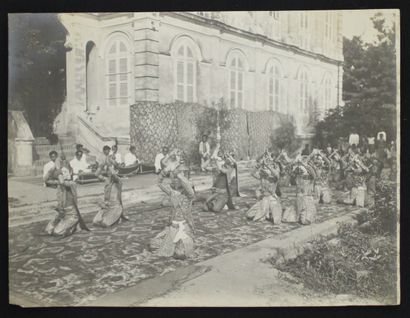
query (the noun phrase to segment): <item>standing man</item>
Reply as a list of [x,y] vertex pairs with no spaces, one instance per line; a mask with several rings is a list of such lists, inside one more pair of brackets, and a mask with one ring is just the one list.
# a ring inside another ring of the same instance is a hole
[[162,160],[163,160],[167,159],[169,151],[168,147],[163,146],[165,147],[162,148],[162,152],[158,153],[155,158],[155,173],[158,174],[160,173],[163,167],[162,166]]
[[310,153],[309,144],[305,144],[305,148],[303,150],[301,154],[303,155],[301,156],[308,156]]
[[210,162],[210,146],[207,140],[208,140],[208,136],[207,135],[203,135],[202,138],[202,140],[199,145],[199,152],[201,159],[201,170],[204,171],[209,164]]
[[352,128],[352,132],[349,137],[349,144],[351,145],[355,144],[357,147],[359,144],[360,138],[355,129]]

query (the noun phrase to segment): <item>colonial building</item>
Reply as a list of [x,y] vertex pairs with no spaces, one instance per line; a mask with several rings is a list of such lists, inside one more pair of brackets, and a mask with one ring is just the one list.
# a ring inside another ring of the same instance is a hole
[[67,49],[67,94],[63,109],[55,124],[57,133],[72,133],[90,148],[99,147],[116,136],[121,143],[129,143],[130,125],[130,105],[143,101],[156,102],[164,104],[176,101],[193,102],[209,106],[223,96],[230,108],[240,108],[250,111],[272,110],[293,116],[299,136],[307,139],[311,135],[316,114],[322,114],[328,109],[342,103],[342,14],[336,11],[305,11],[297,12],[259,11],[255,12],[177,12],[145,13],[63,13],[58,16],[67,31],[66,45]]

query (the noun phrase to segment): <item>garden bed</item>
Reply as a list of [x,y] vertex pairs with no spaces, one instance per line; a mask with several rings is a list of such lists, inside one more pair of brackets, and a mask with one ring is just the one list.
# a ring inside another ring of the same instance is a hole
[[336,235],[320,238],[307,244],[300,255],[279,263],[277,259],[271,259],[272,263],[281,271],[291,275],[298,283],[302,283],[304,287],[316,292],[328,294],[350,294],[365,298],[374,299],[383,304],[397,304],[398,273],[397,268],[397,237],[396,233],[397,225],[396,185],[384,181],[378,183],[375,205],[371,209],[357,216],[358,225],[346,224],[341,224]]

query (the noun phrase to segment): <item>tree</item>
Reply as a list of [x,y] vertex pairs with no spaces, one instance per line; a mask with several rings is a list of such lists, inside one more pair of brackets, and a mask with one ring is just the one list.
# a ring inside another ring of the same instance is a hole
[[317,124],[316,139],[321,139],[327,142],[335,143],[338,137],[346,137],[349,132],[356,131],[361,135],[375,136],[380,131],[386,131],[388,139],[395,139],[396,133],[396,65],[395,32],[395,26],[388,27],[382,14],[378,13],[372,19],[374,27],[378,33],[376,43],[366,44],[358,37],[353,37],[351,40],[344,38],[344,59],[343,98],[346,104],[342,107],[337,107],[329,112],[322,121]]
[[271,143],[275,149],[276,148],[280,150],[285,149],[288,153],[292,153],[299,148],[300,144],[296,136],[295,127],[292,122],[285,122],[272,133],[271,138]]
[[65,35],[65,30],[58,20],[56,14],[11,14],[9,20],[9,109],[25,111],[24,112],[34,136],[47,136],[51,134],[53,121],[60,111],[65,96],[65,51],[64,47]]

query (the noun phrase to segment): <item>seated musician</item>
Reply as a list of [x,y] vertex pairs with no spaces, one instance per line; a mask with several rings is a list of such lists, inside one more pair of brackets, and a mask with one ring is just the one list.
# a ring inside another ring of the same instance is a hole
[[86,174],[90,174],[93,172],[92,171],[88,163],[84,160],[83,159],[84,156],[82,151],[78,150],[75,154],[75,157],[70,161],[70,165],[72,169],[73,177],[73,181],[75,181],[82,175]]
[[50,186],[54,187],[55,185],[50,183],[49,172],[55,168],[56,166],[56,162],[58,155],[59,154],[55,151],[51,151],[49,154],[50,161],[45,164],[43,168],[43,177],[44,185],[45,187]]
[[136,155],[136,147],[134,146],[130,146],[129,150],[130,152],[125,155],[124,158],[124,167],[136,166],[137,165],[140,163]]
[[158,153],[155,158],[155,164],[154,162],[155,168],[155,173],[158,174],[160,173],[163,167],[162,163],[163,159],[164,161],[168,158],[169,154],[169,148],[164,146],[162,149],[162,152]]

